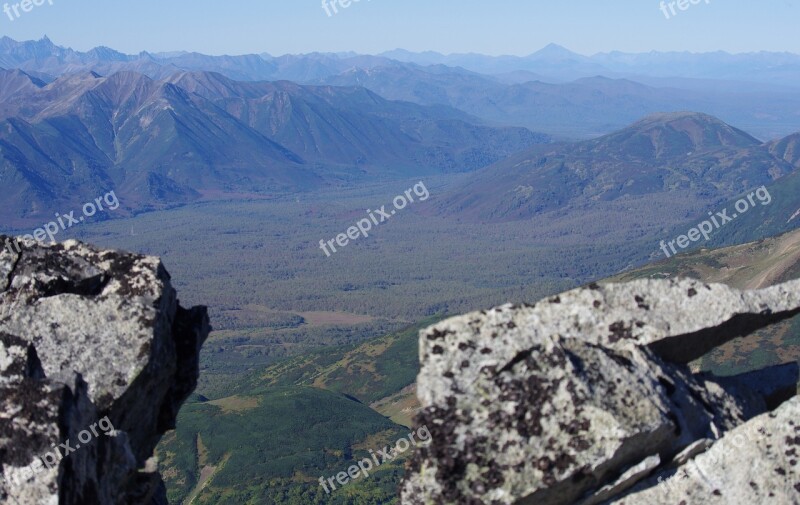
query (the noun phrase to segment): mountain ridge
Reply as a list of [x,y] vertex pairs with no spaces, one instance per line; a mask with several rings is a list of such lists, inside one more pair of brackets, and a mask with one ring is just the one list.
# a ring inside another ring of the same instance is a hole
[[[529,128],[568,138],[589,138],[621,128],[648,113],[668,109],[703,110],[740,126],[763,139],[777,139],[800,129],[800,122],[791,112],[800,106],[795,90],[800,79],[800,60],[789,55],[766,53],[737,57],[716,53],[691,57],[697,74],[676,75],[668,69],[683,68],[680,57],[670,53],[637,57],[612,55],[610,64],[602,64],[553,45],[526,57],[472,55],[466,60],[404,58],[398,53],[400,60],[353,53],[315,53],[275,56],[264,53],[235,56],[210,56],[195,52],[146,53],[127,55],[106,47],[83,53],[55,45],[49,40],[18,42],[6,37],[0,45],[0,67],[20,69],[47,83],[66,73],[93,71],[106,76],[124,70],[145,74],[156,80],[165,80],[181,72],[212,71],[238,81],[288,80],[302,84],[357,85],[367,87],[387,99],[412,101],[422,105],[448,105],[495,123]],[[764,67],[776,72],[773,78],[764,78]],[[738,74],[724,75],[736,66],[743,66]],[[608,80],[599,82],[595,76],[603,76]]]
[[[263,193],[304,190],[372,178],[392,178],[474,170],[538,142],[547,142],[549,137],[520,128],[485,126],[483,121],[451,108],[389,101],[365,89],[301,85],[289,82],[237,82],[218,74],[198,72],[177,74],[172,79],[156,80],[138,72],[122,71],[104,77],[93,71],[66,75],[46,84],[20,71],[0,71],[0,120],[8,126],[0,131],[0,160],[6,162],[0,172],[0,180],[13,181],[22,190],[0,204],[10,215],[34,221],[46,215],[40,210],[54,203],[75,206],[116,188],[126,210],[135,212],[197,200],[203,192],[232,192]],[[57,189],[66,186],[72,188],[67,194]]]
[[[562,210],[567,206],[601,209],[602,203],[654,195],[673,195],[675,209],[663,209],[664,217],[680,218],[698,211],[681,205],[678,199],[687,199],[695,204],[712,205],[796,171],[794,165],[773,153],[775,145],[762,143],[750,135],[707,114],[683,112],[648,116],[626,128],[596,139],[573,143],[534,147],[472,174],[469,180],[451,191],[438,205],[441,214],[486,221],[528,219],[548,211]],[[648,206],[648,201],[641,201],[639,206]]]

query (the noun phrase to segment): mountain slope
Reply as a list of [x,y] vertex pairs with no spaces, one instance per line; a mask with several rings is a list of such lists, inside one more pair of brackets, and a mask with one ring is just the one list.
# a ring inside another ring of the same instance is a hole
[[[705,247],[715,248],[759,240],[785,233],[800,226],[800,178],[800,171],[796,171],[765,187],[767,193],[753,199],[755,204],[742,213],[737,212],[736,204],[741,200],[747,201],[747,195],[758,189],[753,187],[747,192],[717,206],[714,213],[727,208],[729,217],[736,216],[733,220],[715,230]],[[685,233],[689,226],[685,225],[675,232]],[[698,219],[689,225],[696,225]],[[744,209],[744,204],[740,204],[740,209]]]
[[[184,203],[205,196],[229,193],[266,194],[273,192],[306,190],[324,185],[365,180],[467,171],[479,168],[548,138],[521,128],[496,128],[483,126],[479,120],[454,109],[388,101],[362,88],[308,87],[285,82],[240,83],[212,73],[182,73],[160,82],[134,72],[118,72],[105,78],[93,72],[67,75],[47,84],[20,72],[0,72],[0,119],[8,123],[0,133],[0,181],[15,181],[15,194],[0,204],[5,214],[34,224],[56,211],[80,205],[114,188],[126,209],[137,211]],[[55,189],[65,187],[73,189],[67,193]]]
[[787,137],[771,142],[769,146],[770,152],[774,155],[794,165],[795,167],[800,168],[800,133],[796,133]]
[[[643,278],[663,278],[686,277],[700,279],[706,282],[722,283],[741,289],[758,289],[800,278],[800,230],[795,230],[779,236],[720,249],[706,249],[678,256],[615,276],[605,282],[621,282]],[[695,367],[724,375],[732,375],[757,369],[767,366],[800,360],[800,316],[767,330],[763,330],[745,338],[732,341],[703,358]]]
[[796,93],[781,89],[758,93],[744,85],[729,84],[729,89],[718,89],[723,83],[680,82],[669,85],[650,86],[628,79],[615,79],[594,75],[569,82],[555,82],[533,76],[511,84],[505,84],[497,77],[478,74],[459,68],[439,66],[420,67],[410,63],[403,66],[381,66],[364,69],[356,67],[320,80],[323,84],[363,86],[387,98],[412,101],[416,103],[449,105],[488,120],[525,127],[573,138],[593,137],[625,126],[641,117],[658,111],[701,110],[740,125],[759,134],[762,138],[772,138],[800,128],[794,113],[800,103]]
[[280,362],[241,381],[230,396],[212,401],[198,396],[180,412],[177,430],[164,439],[158,450],[172,503],[184,500],[195,489],[197,497],[195,503],[242,503],[254,498],[260,503],[292,504],[323,503],[368,503],[389,503],[396,494],[396,486],[402,475],[402,458],[383,465],[366,480],[357,481],[328,498],[317,482],[318,477],[335,475],[369,454],[368,450],[378,451],[405,436],[408,431],[367,406],[368,402],[396,393],[415,380],[418,360],[416,346],[418,330],[437,320],[432,318],[396,334],[388,335],[361,345],[330,348]]
[[747,191],[715,204],[704,211],[688,216],[684,222],[670,226],[665,226],[659,237],[665,243],[653,243],[653,251],[649,259],[658,260],[673,252],[665,244],[671,240],[675,241],[682,235],[687,235],[691,229],[704,227],[710,229],[708,239],[703,236],[682,249],[675,245],[676,251],[687,252],[699,249],[711,249],[758,241],[784,234],[800,226],[800,169],[761,187],[752,186]]
[[0,102],[6,102],[18,96],[23,96],[28,95],[45,86],[45,82],[18,69],[10,70],[0,69]]
[[267,137],[297,153],[308,162],[369,170],[370,166],[393,167],[402,171],[434,168],[444,172],[462,172],[485,166],[527,146],[547,141],[547,137],[518,128],[492,128],[480,125],[481,120],[447,107],[423,107],[409,103],[388,101],[360,87],[302,86],[288,82],[235,83],[218,74],[200,73],[185,73],[171,77],[170,81],[210,100],[244,123]]
[[670,197],[671,207],[660,209],[668,220],[686,218],[705,206],[719,202],[793,172],[795,168],[784,160],[775,156],[755,138],[708,115],[696,113],[669,113],[649,116],[625,129],[597,139],[573,144],[535,147],[474,174],[470,181],[453,191],[439,206],[441,213],[469,220],[504,220],[527,219],[549,211],[580,208],[589,213],[602,211],[615,201],[624,201],[633,215],[652,212],[652,198]]
[[419,330],[435,323],[441,317],[433,317],[422,321],[402,331],[381,337],[362,344],[315,351],[280,362],[239,382],[233,392],[242,393],[264,387],[310,386],[350,395],[367,404],[398,393],[414,381],[416,377],[418,359],[415,344]]
[[179,414],[179,429],[165,436],[158,450],[171,503],[181,503],[191,495],[195,504],[216,504],[268,503],[294,505],[354,502],[345,500],[374,500],[361,503],[388,503],[396,494],[397,483],[402,474],[402,458],[375,468],[368,479],[361,479],[350,484],[330,501],[317,481],[321,477],[335,476],[360,460],[371,456],[369,450],[377,451],[406,436],[408,432],[367,407],[345,396],[318,389],[303,387],[284,388],[279,387],[215,401],[199,400],[186,405]]
[[[387,466],[385,472],[353,485],[353,495],[338,494],[324,501],[316,477],[345,469],[358,460],[359,451],[380,448],[399,438],[403,428],[375,415],[362,401],[397,423],[408,424],[418,408],[413,385],[418,371],[418,330],[435,322],[436,317],[398,333],[353,346],[335,347],[285,360],[256,373],[241,382],[231,396],[213,400],[197,398],[181,412],[177,431],[166,439],[159,451],[171,498],[185,497],[203,475],[212,477],[196,503],[225,503],[223,497],[272,499],[277,504],[312,503],[353,503],[372,494],[387,497],[402,473],[398,466]],[[780,236],[728,248],[684,254],[620,274],[603,282],[617,282],[641,278],[690,277],[710,282],[722,282],[738,288],[759,288],[800,277],[800,229]],[[692,365],[724,374],[732,374],[800,359],[800,316],[768,330],[729,343]]]
[[57,203],[57,210],[92,200],[103,192],[114,188],[128,209],[142,210],[158,205],[182,203],[198,196],[200,190],[231,188],[251,191],[266,187],[275,189],[308,187],[319,180],[294,153],[253,131],[207,101],[168,83],[160,83],[135,73],[119,73],[105,79],[95,74],[81,74],[58,80],[22,98],[4,103],[3,112],[8,127],[1,130],[3,179],[19,181],[29,189],[15,198],[2,201],[6,215],[33,218],[53,214],[41,211]]

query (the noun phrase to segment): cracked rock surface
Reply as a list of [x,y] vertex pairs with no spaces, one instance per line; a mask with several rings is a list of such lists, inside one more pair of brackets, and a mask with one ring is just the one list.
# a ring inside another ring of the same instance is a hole
[[[718,378],[708,374],[693,374],[686,364],[725,342],[800,313],[800,280],[758,291],[741,292],[723,285],[710,285],[690,280],[643,280],[624,284],[588,287],[571,291],[528,306],[503,306],[446,320],[420,332],[421,369],[416,390],[423,409],[415,421],[432,433],[432,444],[418,449],[408,465],[406,478],[401,487],[402,505],[455,504],[530,504],[543,505],[615,503],[624,504],[664,503],[681,504],[706,503],[702,493],[709,491],[696,482],[672,485],[666,495],[660,488],[695,461],[713,456],[728,435],[760,423],[781,445],[767,443],[763,437],[748,439],[751,456],[782,470],[766,471],[756,480],[754,470],[740,469],[761,490],[759,496],[768,496],[767,485],[781,489],[782,503],[800,503],[800,481],[797,477],[797,458],[784,455],[792,429],[777,428],[769,419],[798,419],[798,401],[785,402],[796,393],[798,366],[793,363],[734,377]],[[738,473],[718,470],[722,482]],[[717,503],[758,503],[762,501],[722,501]]]
[[800,504],[800,398],[795,397],[783,404],[775,411],[758,417],[728,432],[707,450],[674,471],[667,472],[640,486],[627,496],[613,503],[620,505],[671,505],[680,503],[717,505]]
[[8,237],[0,236],[0,502],[19,505],[60,504],[145,504],[166,503],[165,490],[152,455],[161,435],[173,427],[179,408],[196,386],[199,369],[199,351],[210,330],[205,307],[183,309],[179,304],[168,273],[157,258],[99,249],[73,241],[52,245],[22,244],[18,253]]

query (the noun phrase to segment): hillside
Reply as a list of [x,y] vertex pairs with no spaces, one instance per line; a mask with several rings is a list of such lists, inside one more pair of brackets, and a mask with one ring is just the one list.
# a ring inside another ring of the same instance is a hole
[[[209,468],[204,475],[220,475],[211,478],[197,503],[211,503],[223,496],[257,496],[265,492],[261,482],[272,480],[276,489],[293,488],[295,495],[312,501],[302,503],[341,503],[336,501],[316,501],[318,485],[311,479],[326,468],[345,468],[347,464],[341,453],[331,453],[327,462],[298,457],[305,449],[312,452],[332,447],[345,440],[348,447],[357,447],[367,434],[398,433],[408,426],[419,408],[414,387],[418,366],[418,330],[436,322],[441,317],[435,317],[396,333],[356,345],[327,348],[285,360],[243,378],[225,397],[212,401],[202,398],[197,399],[181,412],[177,431],[161,448],[168,456],[163,466],[172,496],[186,496],[205,466]],[[761,288],[800,276],[800,229],[781,236],[718,250],[705,250],[679,256],[624,273],[602,282],[619,282],[641,278],[689,277],[749,289]],[[727,375],[800,359],[800,321],[799,317],[743,339],[731,342],[718,349],[693,366]],[[236,446],[262,448],[264,438],[288,441],[283,451],[294,456],[278,470],[256,461],[248,448],[231,466],[230,456],[237,453]],[[304,413],[295,434],[287,435],[280,405],[268,415],[259,406],[289,394]],[[310,403],[337,419],[339,415],[353,426],[333,432],[332,438],[318,439],[316,428],[319,424],[317,409],[309,409]],[[402,473],[398,467],[354,493],[382,493],[391,488]],[[234,477],[248,464],[263,473],[251,480]],[[195,461],[177,461],[172,454],[181,446],[181,454],[197,454]],[[232,434],[226,431],[229,424],[241,423],[253,427]],[[198,439],[203,441],[203,447],[214,446],[214,450],[187,451]],[[271,496],[275,503],[300,503],[285,495],[282,501]],[[213,421],[204,421],[211,413]]]
[[253,500],[263,503],[290,504],[345,504],[360,499],[359,503],[392,503],[402,471],[402,458],[384,465],[366,481],[350,485],[329,500],[316,480],[321,476],[334,475],[352,464],[351,459],[367,455],[366,450],[380,448],[402,438],[409,431],[369,407],[369,402],[400,391],[415,379],[418,360],[416,345],[418,331],[437,319],[429,319],[406,330],[359,345],[330,348],[283,361],[240,381],[229,396],[211,401],[198,395],[180,412],[177,430],[164,439],[159,451],[171,502],[177,504],[191,495],[197,504],[238,504]]
[[297,191],[347,183],[475,170],[548,138],[524,129],[487,127],[480,120],[445,106],[428,107],[385,100],[361,88],[306,87],[288,83],[238,83],[215,73],[182,73],[162,82],[128,70],[105,77],[93,72],[66,75],[48,84],[20,71],[0,71],[0,181],[15,189],[0,205],[0,210],[15,223],[25,221],[37,224],[57,210],[74,208],[114,188],[126,211],[140,212],[233,193],[267,196],[276,192]]
[[177,73],[167,81],[213,102],[229,114],[268,138],[298,154],[306,162],[329,167],[339,167],[345,177],[355,172],[377,176],[386,175],[388,169],[405,174],[424,172],[433,168],[442,173],[464,172],[482,167],[533,144],[546,142],[548,137],[520,128],[504,128],[481,126],[482,121],[450,107],[433,104],[423,107],[411,103],[387,100],[362,87],[303,86],[286,81],[272,82],[234,82],[219,74],[205,72]]
[[409,64],[362,68],[350,68],[339,74],[322,79],[320,83],[342,86],[362,86],[388,99],[405,100],[427,105],[440,104],[452,106],[479,117],[504,124],[521,126],[567,138],[590,138],[622,128],[646,115],[661,111],[701,110],[741,126],[765,139],[774,138],[798,129],[797,123],[789,111],[796,109],[796,94],[777,90],[766,93],[755,92],[745,86],[730,85],[731,89],[720,89],[724,84],[687,81],[647,84],[636,78],[610,78],[614,74],[601,70],[569,82],[555,82],[551,79],[533,74],[513,74],[511,82],[505,82],[506,76],[483,75],[444,65],[418,66]]
[[215,401],[189,403],[179,414],[179,429],[166,437],[159,450],[170,503],[180,503],[191,496],[193,504],[236,505],[244,503],[269,503],[295,505],[331,503],[344,504],[357,497],[363,499],[362,503],[389,503],[396,494],[396,485],[402,474],[402,461],[391,461],[377,469],[368,480],[351,484],[329,500],[317,481],[321,477],[334,476],[352,465],[352,458],[369,457],[368,450],[392,444],[408,432],[357,401],[319,389],[304,387],[284,388],[279,387]]
[[[702,248],[710,249],[756,241],[783,234],[800,227],[800,198],[800,169],[761,188],[753,187],[748,191],[708,208],[714,217],[718,218],[719,227],[713,226],[708,242],[700,239],[697,243],[691,242],[686,251]],[[663,230],[663,236],[665,241],[687,233],[691,228],[699,226],[712,215],[700,213],[682,224]],[[659,244],[655,244],[651,258],[658,260],[664,256],[663,250],[659,249]],[[725,214],[729,219],[725,222],[718,214]],[[748,196],[752,197],[754,205],[750,205]]]
[[796,133],[782,139],[770,143],[770,152],[792,164],[797,167],[800,167],[800,133]]
[[[800,229],[780,236],[721,249],[698,251],[678,256],[612,277],[604,282],[622,282],[643,278],[668,278],[687,277],[715,283],[721,283],[741,289],[758,289],[800,278]],[[731,375],[767,366],[800,360],[800,316],[767,330],[761,331],[742,339],[729,342],[701,360],[696,366],[722,375]]]
[[233,391],[238,393],[262,387],[309,386],[349,395],[365,403],[375,402],[400,391],[414,381],[418,359],[415,347],[409,344],[416,341],[418,331],[441,318],[434,316],[401,331],[357,345],[330,348],[312,352],[278,363],[239,382]]
[[771,153],[769,147],[746,133],[706,114],[683,112],[651,115],[624,129],[594,140],[562,145],[537,146],[473,174],[468,182],[457,188],[438,206],[442,214],[468,220],[497,221],[528,219],[556,210],[563,212],[580,210],[596,217],[605,215],[616,201],[626,206],[632,216],[640,216],[649,226],[654,199],[664,202],[658,210],[660,222],[685,219],[709,206],[792,173],[796,168],[784,159]]

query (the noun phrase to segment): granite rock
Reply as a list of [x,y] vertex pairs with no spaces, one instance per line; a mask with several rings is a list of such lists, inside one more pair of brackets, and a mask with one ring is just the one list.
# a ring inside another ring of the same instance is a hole
[[416,451],[401,487],[401,504],[522,504],[555,505],[581,503],[587,505],[616,499],[650,476],[696,457],[712,443],[795,394],[798,374],[796,363],[737,378],[719,378],[706,374],[693,374],[685,364],[727,341],[800,313],[800,280],[763,290],[743,292],[721,285],[710,285],[691,280],[644,280],[624,284],[586,287],[543,300],[535,305],[505,306],[449,319],[420,332],[421,371],[416,386],[422,409],[415,423],[429,427],[433,443]]
[[19,505],[60,504],[141,504],[164,502],[164,488],[152,454],[162,434],[174,427],[178,409],[195,388],[199,372],[199,351],[210,330],[205,307],[181,308],[167,272],[157,258],[99,249],[73,241],[51,245],[19,242],[0,235],[0,501]]

